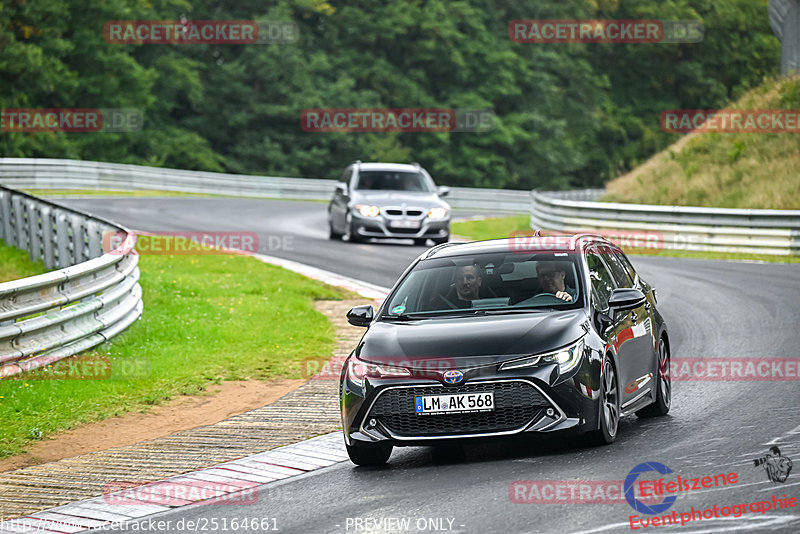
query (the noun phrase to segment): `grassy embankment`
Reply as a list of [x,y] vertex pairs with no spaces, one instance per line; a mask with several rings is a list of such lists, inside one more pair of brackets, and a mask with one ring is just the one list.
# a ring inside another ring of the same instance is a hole
[[[602,201],[614,202],[735,208],[800,209],[800,141],[795,133],[744,133],[738,134],[698,133],[683,136],[674,144],[631,172],[610,182]],[[790,79],[772,80],[749,92],[732,105],[730,109],[800,109],[800,76]],[[506,237],[515,232],[529,230],[527,214],[512,217],[453,223],[452,234],[478,240]],[[799,263],[800,258],[756,254],[663,250],[657,255],[679,257]]]
[[[607,183],[605,201],[652,204],[739,208],[782,209],[800,209],[800,139],[797,133],[696,133],[683,136],[679,141],[629,173]],[[734,109],[800,109],[800,76],[789,79],[769,81],[747,93],[729,108]]]

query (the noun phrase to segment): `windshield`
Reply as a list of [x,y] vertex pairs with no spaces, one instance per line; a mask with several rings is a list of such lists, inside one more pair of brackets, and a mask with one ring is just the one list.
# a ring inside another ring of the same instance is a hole
[[557,253],[527,255],[509,254],[488,254],[424,260],[406,277],[392,295],[383,317],[406,317],[411,315],[430,316],[466,313],[489,313],[510,312],[533,309],[573,309],[581,306],[581,285],[577,267],[572,255]]
[[367,171],[361,171],[358,176],[355,189],[360,190],[385,190],[402,191],[431,192],[434,191],[423,173],[418,172]]

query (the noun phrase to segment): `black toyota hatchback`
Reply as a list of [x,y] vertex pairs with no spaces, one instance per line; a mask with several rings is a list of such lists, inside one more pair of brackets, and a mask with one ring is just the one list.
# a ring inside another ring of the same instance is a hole
[[659,416],[669,412],[671,395],[669,339],[665,322],[656,307],[656,291],[639,276],[621,249],[599,236],[578,235],[565,237],[522,237],[462,244],[444,244],[426,251],[408,267],[377,312],[370,306],[355,307],[347,314],[350,324],[369,328],[343,366],[339,391],[345,441],[351,461],[362,466],[386,463],[394,446],[431,445],[530,433],[572,432],[587,433],[590,441],[601,444],[614,442],[620,417],[634,412],[640,416]]

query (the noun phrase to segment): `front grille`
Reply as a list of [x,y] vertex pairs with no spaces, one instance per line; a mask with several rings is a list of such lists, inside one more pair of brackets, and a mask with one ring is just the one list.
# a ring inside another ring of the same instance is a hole
[[394,216],[400,216],[403,214],[402,210],[396,209],[387,209],[385,210],[386,214]]
[[[395,435],[406,437],[418,437],[495,433],[517,430],[540,417],[543,410],[551,405],[536,388],[526,382],[516,381],[467,384],[459,387],[433,387],[391,388],[383,392],[376,401],[368,416],[378,420]],[[438,395],[454,393],[476,393],[494,391],[495,410],[490,412],[481,412],[462,414],[417,415],[415,411],[415,397],[422,395]]]
[[418,216],[422,215],[423,212],[420,210],[416,210],[410,209],[406,211],[406,214],[410,216]]
[[389,232],[396,234],[415,234],[419,233],[420,229],[416,228],[398,228],[390,227]]

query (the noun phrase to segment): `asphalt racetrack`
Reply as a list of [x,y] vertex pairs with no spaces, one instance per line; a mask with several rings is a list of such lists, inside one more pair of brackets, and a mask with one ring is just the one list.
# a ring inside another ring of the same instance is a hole
[[[225,520],[229,532],[231,519],[272,519],[280,532],[314,533],[319,532],[643,532],[800,532],[800,507],[748,512],[740,516],[695,520],[680,526],[653,526],[632,531],[630,517],[647,518],[624,501],[606,504],[570,502],[568,489],[557,495],[558,481],[623,481],[632,469],[643,462],[660,462],[685,479],[736,472],[737,483],[683,494],[665,514],[770,501],[773,496],[800,499],[800,389],[798,381],[755,380],[731,381],[674,381],[672,410],[667,417],[656,419],[623,418],[616,444],[592,449],[573,439],[526,440],[513,443],[466,446],[463,451],[423,448],[395,449],[387,468],[356,468],[348,461],[261,488],[259,502],[247,506],[195,505],[166,512],[151,519],[172,521],[169,532],[185,532],[176,527],[178,520]],[[641,275],[658,289],[659,308],[668,322],[673,358],[797,358],[800,341],[800,265],[728,262],[636,256],[631,259]],[[410,261],[426,249],[401,241],[379,244],[354,244],[328,240],[325,203],[205,198],[66,199],[61,202],[145,231],[245,231],[258,233],[261,253],[290,259],[389,288]],[[765,469],[753,464],[776,444],[797,466],[784,483],[769,482]],[[552,504],[514,502],[538,497],[518,481],[536,481],[537,496],[557,501]],[[206,531],[223,532],[222,527],[206,521]],[[153,532],[146,523],[128,532]]]

